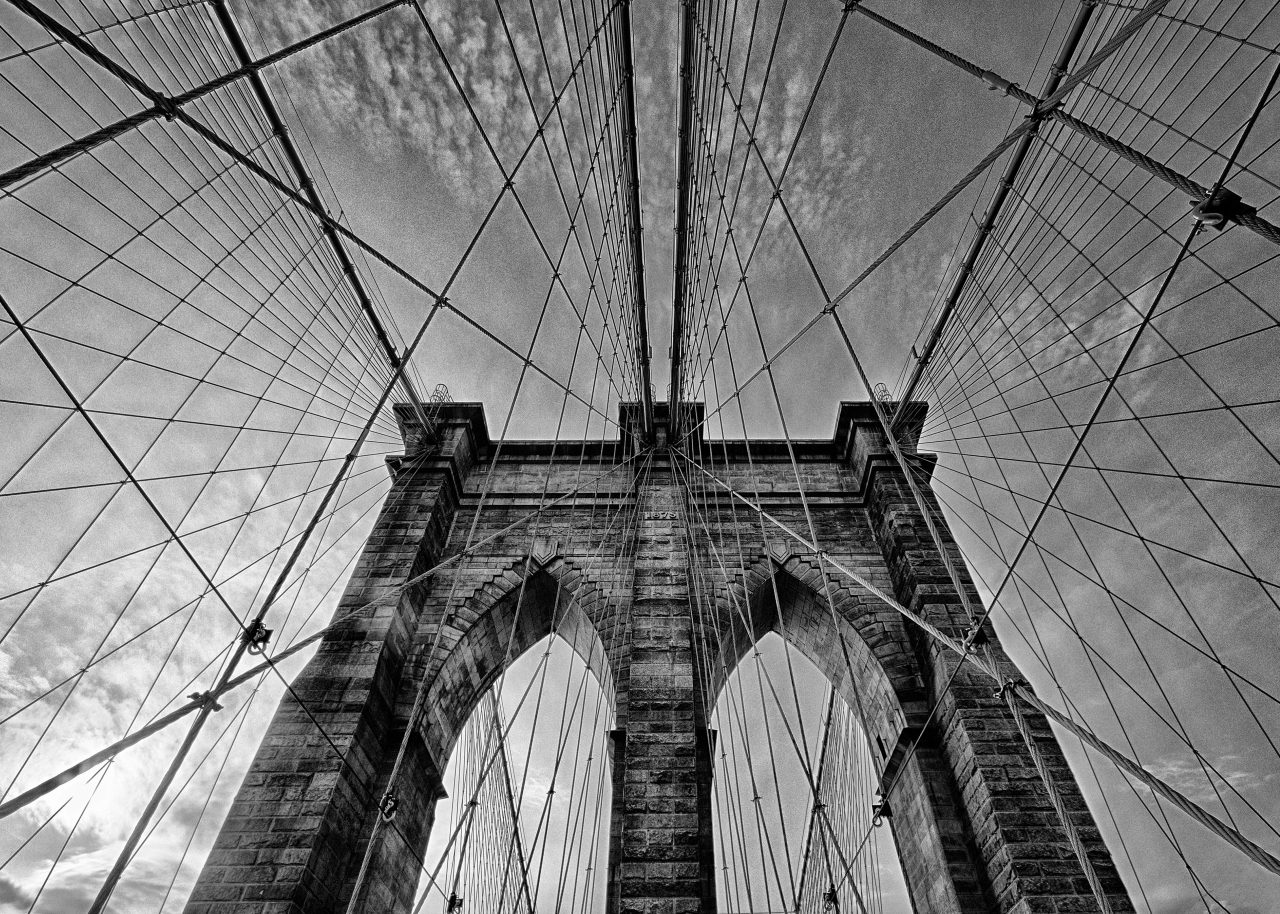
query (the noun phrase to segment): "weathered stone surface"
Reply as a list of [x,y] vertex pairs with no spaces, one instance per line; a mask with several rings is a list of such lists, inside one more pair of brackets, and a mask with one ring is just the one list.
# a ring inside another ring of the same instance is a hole
[[[345,620],[331,631],[278,710],[188,904],[188,914],[333,914],[347,910],[363,859],[370,864],[354,908],[371,912],[408,912],[452,744],[480,698],[510,661],[554,630],[567,640],[616,699],[607,909],[614,914],[708,914],[715,910],[711,799],[715,734],[705,726],[710,709],[738,662],[764,634],[775,630],[813,661],[864,722],[883,783],[894,782],[891,822],[916,912],[1089,911],[1098,907],[1008,711],[987,682],[961,669],[898,613],[783,536],[763,532],[759,517],[708,485],[686,481],[687,465],[663,451],[584,486],[631,453],[618,442],[491,442],[478,404],[447,407],[439,452],[392,461],[394,484],[339,606],[338,618],[468,545],[483,543],[451,572],[406,590],[397,602]],[[796,467],[784,442],[706,442],[693,438],[694,456],[785,524],[816,537],[828,554],[946,630],[963,633],[969,623],[916,505],[867,404],[843,404],[833,441],[795,443]],[[1133,910],[1046,721],[1026,715],[1117,912]],[[395,829],[374,829],[378,809],[418,691],[425,690],[425,719],[408,736]],[[507,524],[579,487],[582,492],[509,532]],[[693,572],[715,593],[691,593]],[[397,410],[412,439],[413,412]],[[1008,663],[991,633],[994,658]]]

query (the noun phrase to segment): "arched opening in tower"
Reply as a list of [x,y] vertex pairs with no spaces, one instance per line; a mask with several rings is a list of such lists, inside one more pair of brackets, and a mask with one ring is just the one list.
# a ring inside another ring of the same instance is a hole
[[419,878],[415,910],[426,912],[499,911],[523,914],[534,910],[572,912],[603,911],[607,877],[611,775],[609,735],[615,717],[612,689],[603,687],[584,659],[562,636],[553,633],[532,644],[487,690],[459,734],[444,772],[443,788]]
[[904,913],[912,911],[894,838],[887,823],[874,814],[878,777],[866,731],[846,700],[811,661],[775,632],[768,632],[741,658],[720,689],[710,719],[715,732],[713,796],[718,907],[721,912],[794,911],[809,914],[840,912]]

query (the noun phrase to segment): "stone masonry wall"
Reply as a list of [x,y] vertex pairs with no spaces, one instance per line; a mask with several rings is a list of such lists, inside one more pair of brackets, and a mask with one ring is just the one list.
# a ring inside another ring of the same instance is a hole
[[[406,591],[397,602],[334,627],[279,708],[187,907],[189,914],[337,914],[348,909],[363,859],[369,863],[354,909],[373,912],[408,912],[452,745],[477,702],[511,661],[552,632],[566,639],[585,660],[615,704],[608,909],[613,914],[708,914],[715,910],[712,811],[714,735],[705,728],[708,713],[739,660],[763,634],[775,630],[817,665],[863,721],[885,781],[896,780],[889,816],[916,912],[1095,911],[1095,903],[1005,707],[989,685],[961,671],[947,690],[953,662],[894,611],[700,474],[703,465],[746,498],[915,611],[962,632],[967,622],[918,511],[866,404],[843,404],[833,439],[795,443],[799,479],[783,442],[692,442],[693,462],[665,450],[640,455],[629,442],[492,442],[478,404],[456,404],[444,409],[438,447],[394,462],[392,490],[338,608],[339,616],[367,603],[369,595],[447,560],[453,566]],[[1042,718],[1028,715],[1118,913],[1132,909],[1059,749]],[[378,799],[391,787],[400,801],[394,827],[376,827]],[[402,778],[389,786],[390,765],[403,741],[409,750]],[[710,588],[693,608],[691,573]],[[412,439],[413,412],[397,410]],[[425,713],[415,722],[409,712],[420,697]]]

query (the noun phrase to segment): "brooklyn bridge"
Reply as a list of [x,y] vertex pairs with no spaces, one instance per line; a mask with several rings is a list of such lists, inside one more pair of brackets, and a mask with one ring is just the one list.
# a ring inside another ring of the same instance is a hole
[[0,0],[0,912],[858,914],[1276,911],[1280,892],[1280,65],[1280,7],[1265,0],[1061,0],[1052,3],[792,0]]

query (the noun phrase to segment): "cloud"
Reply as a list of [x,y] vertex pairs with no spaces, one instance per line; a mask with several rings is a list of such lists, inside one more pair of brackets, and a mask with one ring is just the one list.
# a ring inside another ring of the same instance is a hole
[[23,890],[15,881],[5,874],[0,874],[0,911],[26,911],[34,899],[34,895]]
[[[563,80],[570,52],[551,22],[543,21],[544,41],[539,45],[525,13],[509,12],[510,40],[493,6],[450,0],[423,4],[425,17],[444,55],[409,7],[401,7],[290,60],[281,68],[291,96],[309,124],[335,126],[363,145],[384,154],[409,155],[427,161],[451,193],[466,199],[502,183],[489,151],[468,110],[467,103],[508,169],[533,138],[536,125],[528,95],[543,116],[553,96],[546,71]],[[293,42],[363,10],[363,4],[348,2],[283,8],[276,4],[257,4],[255,11],[266,46],[275,47]],[[463,92],[454,87],[455,76]]]

